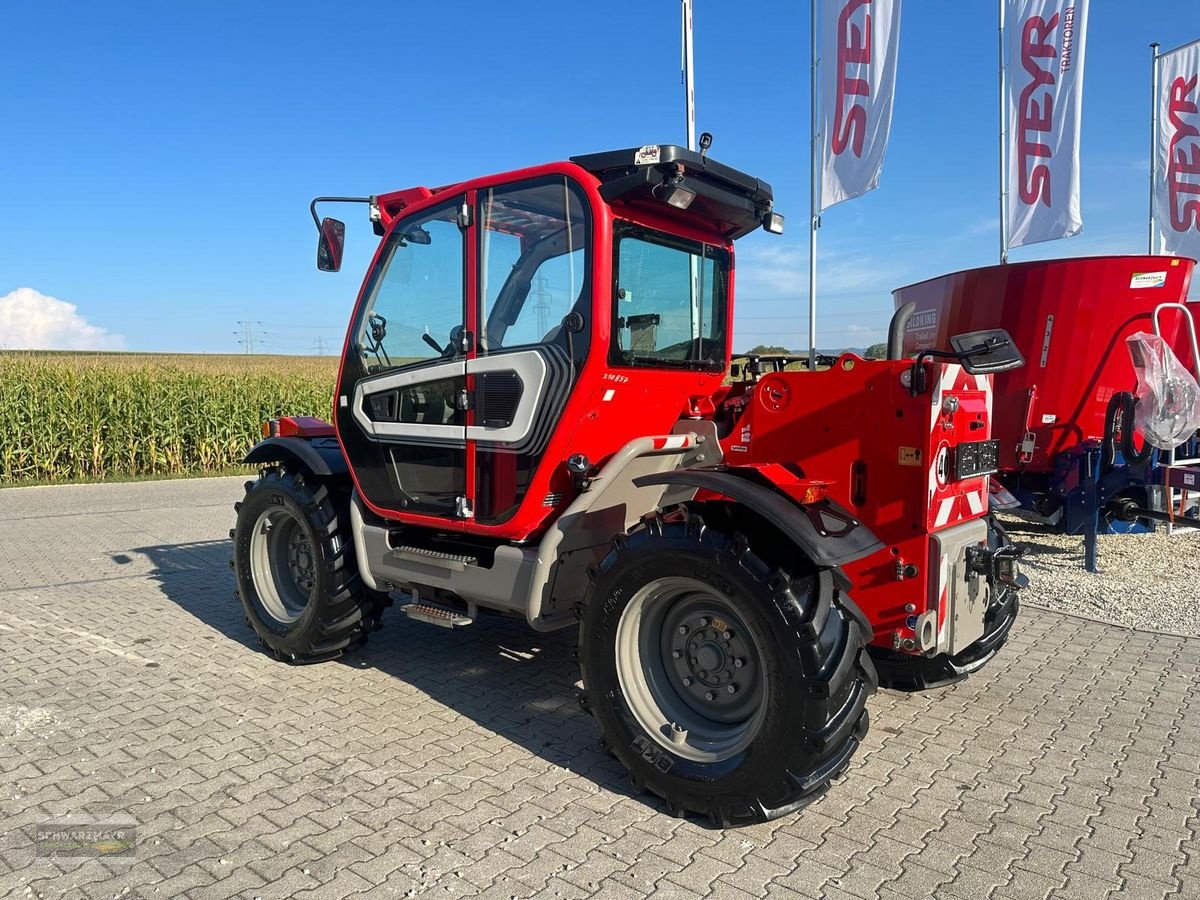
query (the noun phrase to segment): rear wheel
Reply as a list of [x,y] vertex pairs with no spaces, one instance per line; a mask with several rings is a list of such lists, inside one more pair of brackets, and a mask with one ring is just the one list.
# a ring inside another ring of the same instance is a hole
[[387,597],[367,589],[358,574],[349,527],[349,494],[315,480],[311,483],[302,473],[273,468],[265,470],[257,481],[247,483],[245,500],[235,506],[239,516],[232,532],[236,589],[248,622],[267,649],[288,662],[312,662],[333,658],[361,644],[377,624]]
[[764,563],[742,538],[707,528],[698,516],[651,520],[618,541],[598,569],[580,628],[580,653],[587,704],[597,718],[609,748],[628,769],[634,786],[660,795],[675,814],[698,813],[719,826],[764,821],[799,809],[823,793],[830,781],[844,772],[867,729],[866,699],[875,689],[874,670],[864,648],[870,631],[857,608],[840,593],[830,570],[812,570],[797,578]]

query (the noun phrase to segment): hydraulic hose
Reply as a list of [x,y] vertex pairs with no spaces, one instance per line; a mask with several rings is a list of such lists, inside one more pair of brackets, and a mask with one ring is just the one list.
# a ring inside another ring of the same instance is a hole
[[1120,416],[1120,450],[1125,463],[1129,465],[1143,465],[1149,462],[1154,448],[1145,440],[1140,451],[1135,450],[1133,428],[1135,400],[1131,392],[1123,391],[1114,394],[1110,399],[1106,410],[1104,438],[1102,449],[1102,467],[1105,472],[1113,468],[1117,449],[1117,417]]

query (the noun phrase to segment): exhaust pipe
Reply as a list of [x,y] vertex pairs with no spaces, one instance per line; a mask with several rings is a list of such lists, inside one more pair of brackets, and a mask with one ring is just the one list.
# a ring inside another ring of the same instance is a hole
[[903,349],[903,335],[908,322],[916,310],[917,305],[915,301],[909,301],[899,308],[893,315],[889,328],[887,347],[887,360],[900,360],[904,358]]

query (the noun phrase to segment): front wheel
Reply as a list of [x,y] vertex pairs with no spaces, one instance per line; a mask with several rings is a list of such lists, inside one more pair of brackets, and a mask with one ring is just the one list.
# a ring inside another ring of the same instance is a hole
[[674,520],[654,519],[619,539],[599,567],[582,615],[580,653],[587,704],[598,720],[609,748],[628,769],[634,786],[658,794],[674,814],[698,813],[717,825],[759,822],[797,810],[819,796],[833,779],[845,771],[867,728],[866,698],[875,690],[875,673],[865,649],[870,629],[862,615],[838,589],[832,571],[814,569],[797,578],[766,565],[743,538],[707,528],[699,517],[681,515]]
[[367,589],[357,571],[349,523],[348,493],[335,495],[328,485],[315,481],[310,484],[303,474],[270,467],[256,481],[247,483],[245,499],[235,506],[239,517],[233,530],[235,587],[249,623],[265,647],[288,662],[312,662],[330,659],[365,642],[368,632],[377,626],[386,598]]

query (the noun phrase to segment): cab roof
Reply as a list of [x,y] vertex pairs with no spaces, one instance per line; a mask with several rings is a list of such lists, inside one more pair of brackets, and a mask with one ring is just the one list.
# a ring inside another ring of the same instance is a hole
[[[571,157],[570,161],[589,171],[602,182],[600,193],[607,202],[651,207],[655,213],[663,214],[665,208],[676,218],[705,220],[728,239],[737,239],[763,225],[765,217],[772,212],[773,192],[769,183],[695,152],[673,144],[644,146]],[[687,208],[680,209],[664,201],[664,195],[673,185],[695,195]]]
[[[764,225],[768,215],[772,213],[773,193],[769,183],[695,152],[670,143],[573,156],[569,161],[589,172],[601,182],[599,191],[604,200],[613,205],[647,209],[659,216],[694,225],[699,221],[729,240],[734,240]],[[378,195],[372,199],[383,211],[385,222],[395,218],[408,206],[442,192],[461,188],[467,181],[435,188],[417,187]]]

